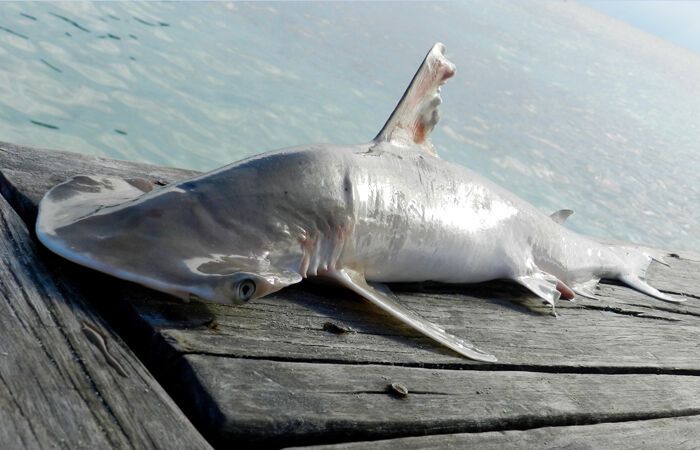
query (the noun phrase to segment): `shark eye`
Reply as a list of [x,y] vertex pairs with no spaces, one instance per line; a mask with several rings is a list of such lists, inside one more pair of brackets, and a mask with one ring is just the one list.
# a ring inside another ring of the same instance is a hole
[[240,301],[246,301],[250,300],[255,293],[256,289],[256,283],[251,279],[244,279],[239,282],[236,287],[236,295]]

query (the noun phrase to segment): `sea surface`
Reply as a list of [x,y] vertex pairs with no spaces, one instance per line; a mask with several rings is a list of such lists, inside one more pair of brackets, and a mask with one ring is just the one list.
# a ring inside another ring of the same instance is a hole
[[10,142],[202,170],[208,170],[263,151],[306,143],[357,143],[369,141],[383,125],[428,49],[437,41],[446,43],[449,58],[458,66],[457,74],[443,89],[442,119],[431,137],[443,158],[473,169],[522,196],[547,213],[566,207],[576,211],[567,226],[586,234],[653,245],[672,250],[700,250],[700,57],[573,2],[470,1],[455,3],[118,3],[0,3],[0,140]]

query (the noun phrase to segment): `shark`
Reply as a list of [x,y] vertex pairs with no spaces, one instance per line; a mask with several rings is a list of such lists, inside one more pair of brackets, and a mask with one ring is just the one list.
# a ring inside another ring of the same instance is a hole
[[505,279],[522,285],[554,308],[557,301],[581,295],[595,298],[595,285],[603,278],[617,280],[649,296],[668,301],[679,301],[644,282],[645,271],[657,254],[629,245],[611,244],[576,233],[562,225],[573,211],[563,209],[549,216],[521,198],[467,168],[441,159],[429,138],[439,119],[442,85],[455,74],[455,65],[446,57],[444,44],[437,43],[430,49],[394,111],[374,139],[361,145],[306,145],[259,154],[196,177],[158,188],[146,180],[97,175],[79,175],[50,189],[40,202],[36,230],[39,240],[52,251],[73,262],[183,299],[238,305],[275,292],[308,278],[322,280],[352,291],[400,321],[467,358],[491,363],[497,358],[405,308],[385,283],[432,281],[463,284]]

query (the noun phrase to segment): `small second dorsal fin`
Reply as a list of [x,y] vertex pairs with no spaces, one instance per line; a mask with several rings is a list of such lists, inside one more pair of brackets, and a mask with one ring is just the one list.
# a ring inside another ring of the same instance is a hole
[[444,56],[445,46],[437,42],[428,53],[405,92],[402,98],[380,132],[375,138],[373,142],[391,142],[399,145],[412,143],[424,146],[427,152],[436,156],[434,148],[428,140],[428,136],[439,120],[438,108],[442,101],[440,95],[440,88],[455,72],[455,65]]
[[574,212],[573,210],[567,209],[562,209],[555,212],[550,215],[550,218],[559,224],[563,224]]

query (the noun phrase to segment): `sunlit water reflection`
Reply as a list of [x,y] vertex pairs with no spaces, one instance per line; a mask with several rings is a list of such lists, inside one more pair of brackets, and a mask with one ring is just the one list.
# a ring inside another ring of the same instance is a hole
[[700,169],[698,148],[700,136],[700,57],[569,2],[513,2],[309,4],[141,3],[1,3],[0,8],[0,140],[204,170],[270,149],[312,142],[357,143],[372,138],[390,113],[427,49],[436,41],[446,42],[449,56],[458,66],[457,76],[443,89],[442,119],[432,138],[444,158],[473,168],[531,201],[546,212],[569,207],[577,212],[568,225],[584,233],[646,243],[672,249],[700,250]]

